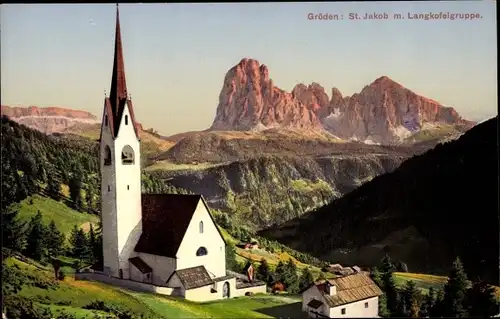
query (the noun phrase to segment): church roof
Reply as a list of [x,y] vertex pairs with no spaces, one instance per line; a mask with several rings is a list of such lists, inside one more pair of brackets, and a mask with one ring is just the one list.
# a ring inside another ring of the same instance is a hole
[[[181,244],[187,229],[200,200],[203,202],[213,222],[213,219],[201,195],[161,194],[142,194],[142,233],[135,248],[135,252],[140,252],[167,257],[176,258],[177,252]],[[219,235],[223,238],[221,234],[219,230]]]
[[108,98],[105,98],[105,109],[108,116],[109,126],[115,139],[118,134],[121,120],[125,107],[128,107],[130,115],[131,124],[133,125],[136,135],[139,138],[132,102],[128,97],[126,81],[123,50],[119,17],[119,10],[117,4],[116,17],[115,42],[114,55],[114,59],[112,76],[110,93]]
[[214,280],[210,276],[204,266],[198,266],[194,267],[177,270],[173,273],[177,275],[183,286],[187,290],[202,287],[213,284]]

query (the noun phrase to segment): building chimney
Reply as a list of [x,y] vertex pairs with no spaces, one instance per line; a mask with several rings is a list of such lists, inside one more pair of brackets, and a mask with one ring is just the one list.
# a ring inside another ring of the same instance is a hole
[[332,284],[327,280],[325,284],[326,284],[326,292],[331,296],[336,295],[336,286]]

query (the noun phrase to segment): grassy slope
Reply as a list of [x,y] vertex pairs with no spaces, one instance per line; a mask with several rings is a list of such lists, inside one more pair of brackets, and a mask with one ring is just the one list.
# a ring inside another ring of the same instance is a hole
[[[45,304],[55,312],[63,309],[80,317],[92,317],[96,312],[80,308],[95,300],[101,300],[107,303],[115,304],[128,309],[139,315],[143,314],[158,318],[200,317],[209,318],[270,318],[275,314],[279,316],[288,316],[297,315],[300,311],[300,297],[291,296],[257,295],[250,297],[243,297],[201,304],[164,296],[131,291],[95,282],[83,281],[76,281],[69,276],[55,289],[42,289],[34,287],[24,287],[19,294]],[[12,258],[5,262],[11,265],[15,264],[27,272],[36,272],[40,275],[50,277],[53,273],[48,269],[35,263],[28,264]]]
[[[116,303],[137,313],[149,314],[158,317],[224,317],[228,318],[247,317],[292,316],[300,307],[300,298],[293,296],[257,296],[240,298],[203,304],[192,303],[174,298],[130,291],[95,282],[76,281],[69,275],[56,290],[46,290],[34,287],[25,288],[19,294],[49,303],[48,307],[55,312],[63,310],[72,313],[81,318],[101,313],[80,308],[95,300],[102,300]],[[61,230],[69,232],[74,225],[84,225],[89,222],[97,222],[96,216],[76,212],[62,203],[39,195],[31,196],[34,204],[30,204],[30,197],[18,204],[21,219],[27,219],[34,215],[38,209],[42,212],[45,223],[53,219]],[[430,287],[439,288],[445,284],[447,277],[410,273],[395,273],[396,284],[400,287],[404,285],[407,280],[413,280],[422,292],[426,293]],[[250,260],[257,264],[262,258],[266,259],[272,268],[280,261],[286,262],[291,256],[285,253],[271,253],[258,249],[247,250],[236,248],[237,260],[243,262]],[[47,276],[52,276],[50,266],[46,267],[35,263],[28,264],[11,258],[8,263],[17,265],[28,271],[36,271]],[[228,243],[235,244],[239,241],[233,237],[225,230],[220,228],[222,235]],[[299,270],[309,266],[315,276],[320,274],[320,269],[309,265],[303,264],[295,260]],[[496,289],[500,297],[500,288]]]
[[42,215],[44,223],[48,225],[52,219],[60,231],[67,235],[75,225],[86,228],[89,223],[97,224],[98,220],[97,216],[84,213],[78,212],[70,208],[63,203],[54,200],[50,198],[39,195],[33,195],[20,202],[21,203],[14,204],[15,209],[18,209],[20,219],[25,220],[30,218],[40,211]]

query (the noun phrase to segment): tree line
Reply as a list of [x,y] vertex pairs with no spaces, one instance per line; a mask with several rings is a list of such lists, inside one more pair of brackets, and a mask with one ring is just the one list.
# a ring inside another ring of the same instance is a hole
[[373,279],[385,293],[379,300],[379,312],[382,317],[408,317],[412,318],[427,317],[490,317],[499,313],[499,306],[494,287],[480,280],[471,283],[468,279],[462,263],[459,258],[454,261],[446,283],[442,289],[429,288],[428,294],[423,294],[416,286],[414,281],[408,280],[403,287],[397,288],[394,278],[395,266],[389,256],[385,256],[380,266],[374,269],[371,275]]
[[[43,223],[41,211],[39,211],[29,220],[24,222],[17,218],[17,212],[11,210],[6,213],[2,212],[3,241],[3,246],[21,253],[25,256],[44,263],[51,263],[57,266],[57,260],[59,256],[66,256],[74,258],[76,261],[72,268],[78,269],[84,264],[101,264],[103,256],[102,251],[102,230],[99,224],[96,230],[91,223],[88,233],[75,225],[70,234],[67,243],[65,235],[57,227],[53,220],[47,225]],[[58,271],[56,271],[56,278],[58,275]]]
[[[84,138],[72,139],[61,136],[47,135],[15,122],[2,115],[1,121],[2,139],[1,146],[2,168],[1,172],[2,180],[2,187],[1,208],[3,209],[32,195],[38,193],[66,203],[70,207],[81,212],[86,212],[98,215],[100,208],[99,143]],[[147,193],[188,193],[188,191],[169,185],[155,175],[144,172],[142,176],[142,192]],[[62,185],[67,185],[69,189],[69,197],[62,195]]]

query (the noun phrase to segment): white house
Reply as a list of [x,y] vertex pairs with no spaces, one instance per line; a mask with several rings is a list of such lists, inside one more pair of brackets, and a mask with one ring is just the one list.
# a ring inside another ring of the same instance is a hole
[[101,202],[101,214],[103,238],[103,271],[77,274],[76,279],[93,279],[131,288],[181,296],[191,300],[204,301],[244,295],[248,292],[266,292],[266,284],[260,281],[246,280],[229,275],[226,271],[225,248],[226,244],[210,213],[202,195],[153,194],[141,194],[140,138],[131,99],[127,92],[118,7],[117,7],[114,62],[110,94],[105,98],[100,140]]
[[378,299],[383,293],[379,287],[373,282],[367,273],[357,271],[348,275],[338,276],[335,278],[316,282],[302,293],[303,300],[302,305],[302,310],[308,313],[309,318],[371,318],[378,317]]

